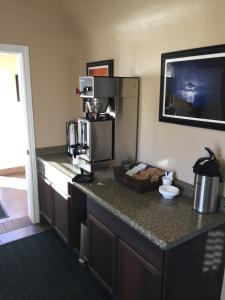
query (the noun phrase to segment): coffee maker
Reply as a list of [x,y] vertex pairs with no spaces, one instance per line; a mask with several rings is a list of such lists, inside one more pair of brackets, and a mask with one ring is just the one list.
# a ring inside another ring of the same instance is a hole
[[117,77],[94,77],[88,76],[79,78],[80,87],[79,92],[83,105],[83,109],[84,117],[78,118],[78,143],[75,147],[74,153],[74,157],[78,157],[78,162],[80,169],[91,174],[95,171],[105,167],[136,161],[137,143],[138,108],[139,82],[139,78]]

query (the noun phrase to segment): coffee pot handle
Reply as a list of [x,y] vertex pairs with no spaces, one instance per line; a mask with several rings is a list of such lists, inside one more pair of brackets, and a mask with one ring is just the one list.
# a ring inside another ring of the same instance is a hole
[[201,157],[203,158],[199,158],[195,163],[193,167],[195,169],[197,165],[198,165],[202,162],[206,160],[210,160],[209,159],[208,157]]
[[196,162],[193,167],[195,169],[197,165],[198,165],[204,161],[207,160],[214,160],[216,159],[215,155],[212,150],[207,147],[205,147],[205,150],[209,153],[209,157],[205,157],[199,158]]
[[215,155],[212,150],[211,150],[207,147],[205,147],[205,150],[209,153],[210,157],[210,160],[212,160],[216,159]]

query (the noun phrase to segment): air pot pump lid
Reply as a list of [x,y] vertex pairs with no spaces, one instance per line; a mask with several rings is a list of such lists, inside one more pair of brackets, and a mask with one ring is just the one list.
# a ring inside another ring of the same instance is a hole
[[215,155],[210,149],[206,147],[205,150],[209,153],[209,157],[202,157],[198,159],[193,167],[193,172],[196,174],[203,175],[201,176],[215,177],[219,177],[220,181],[224,180],[222,178],[222,176],[220,170],[220,166],[218,161],[215,156]]

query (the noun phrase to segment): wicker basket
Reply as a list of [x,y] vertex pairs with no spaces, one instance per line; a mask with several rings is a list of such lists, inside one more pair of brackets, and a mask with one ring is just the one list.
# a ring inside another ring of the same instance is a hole
[[[131,176],[125,174],[127,170],[127,168],[123,167],[124,166],[114,167],[114,175],[116,180],[121,183],[131,188],[140,193],[141,193],[156,189],[162,184],[162,182],[161,175],[157,181],[150,181],[149,179],[143,180],[138,180],[135,178]],[[148,167],[152,167],[153,166],[148,165]],[[132,168],[136,165],[134,165],[130,168]]]

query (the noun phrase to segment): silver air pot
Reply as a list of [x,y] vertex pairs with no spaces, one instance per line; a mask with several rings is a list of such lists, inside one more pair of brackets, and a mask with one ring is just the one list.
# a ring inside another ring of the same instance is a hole
[[210,156],[206,157],[199,158],[196,162],[193,168],[193,172],[195,173],[194,190],[194,210],[200,213],[214,213],[217,209],[218,199],[219,187],[219,183],[222,179],[219,168],[219,164],[213,152],[209,148],[205,148],[208,152]]

